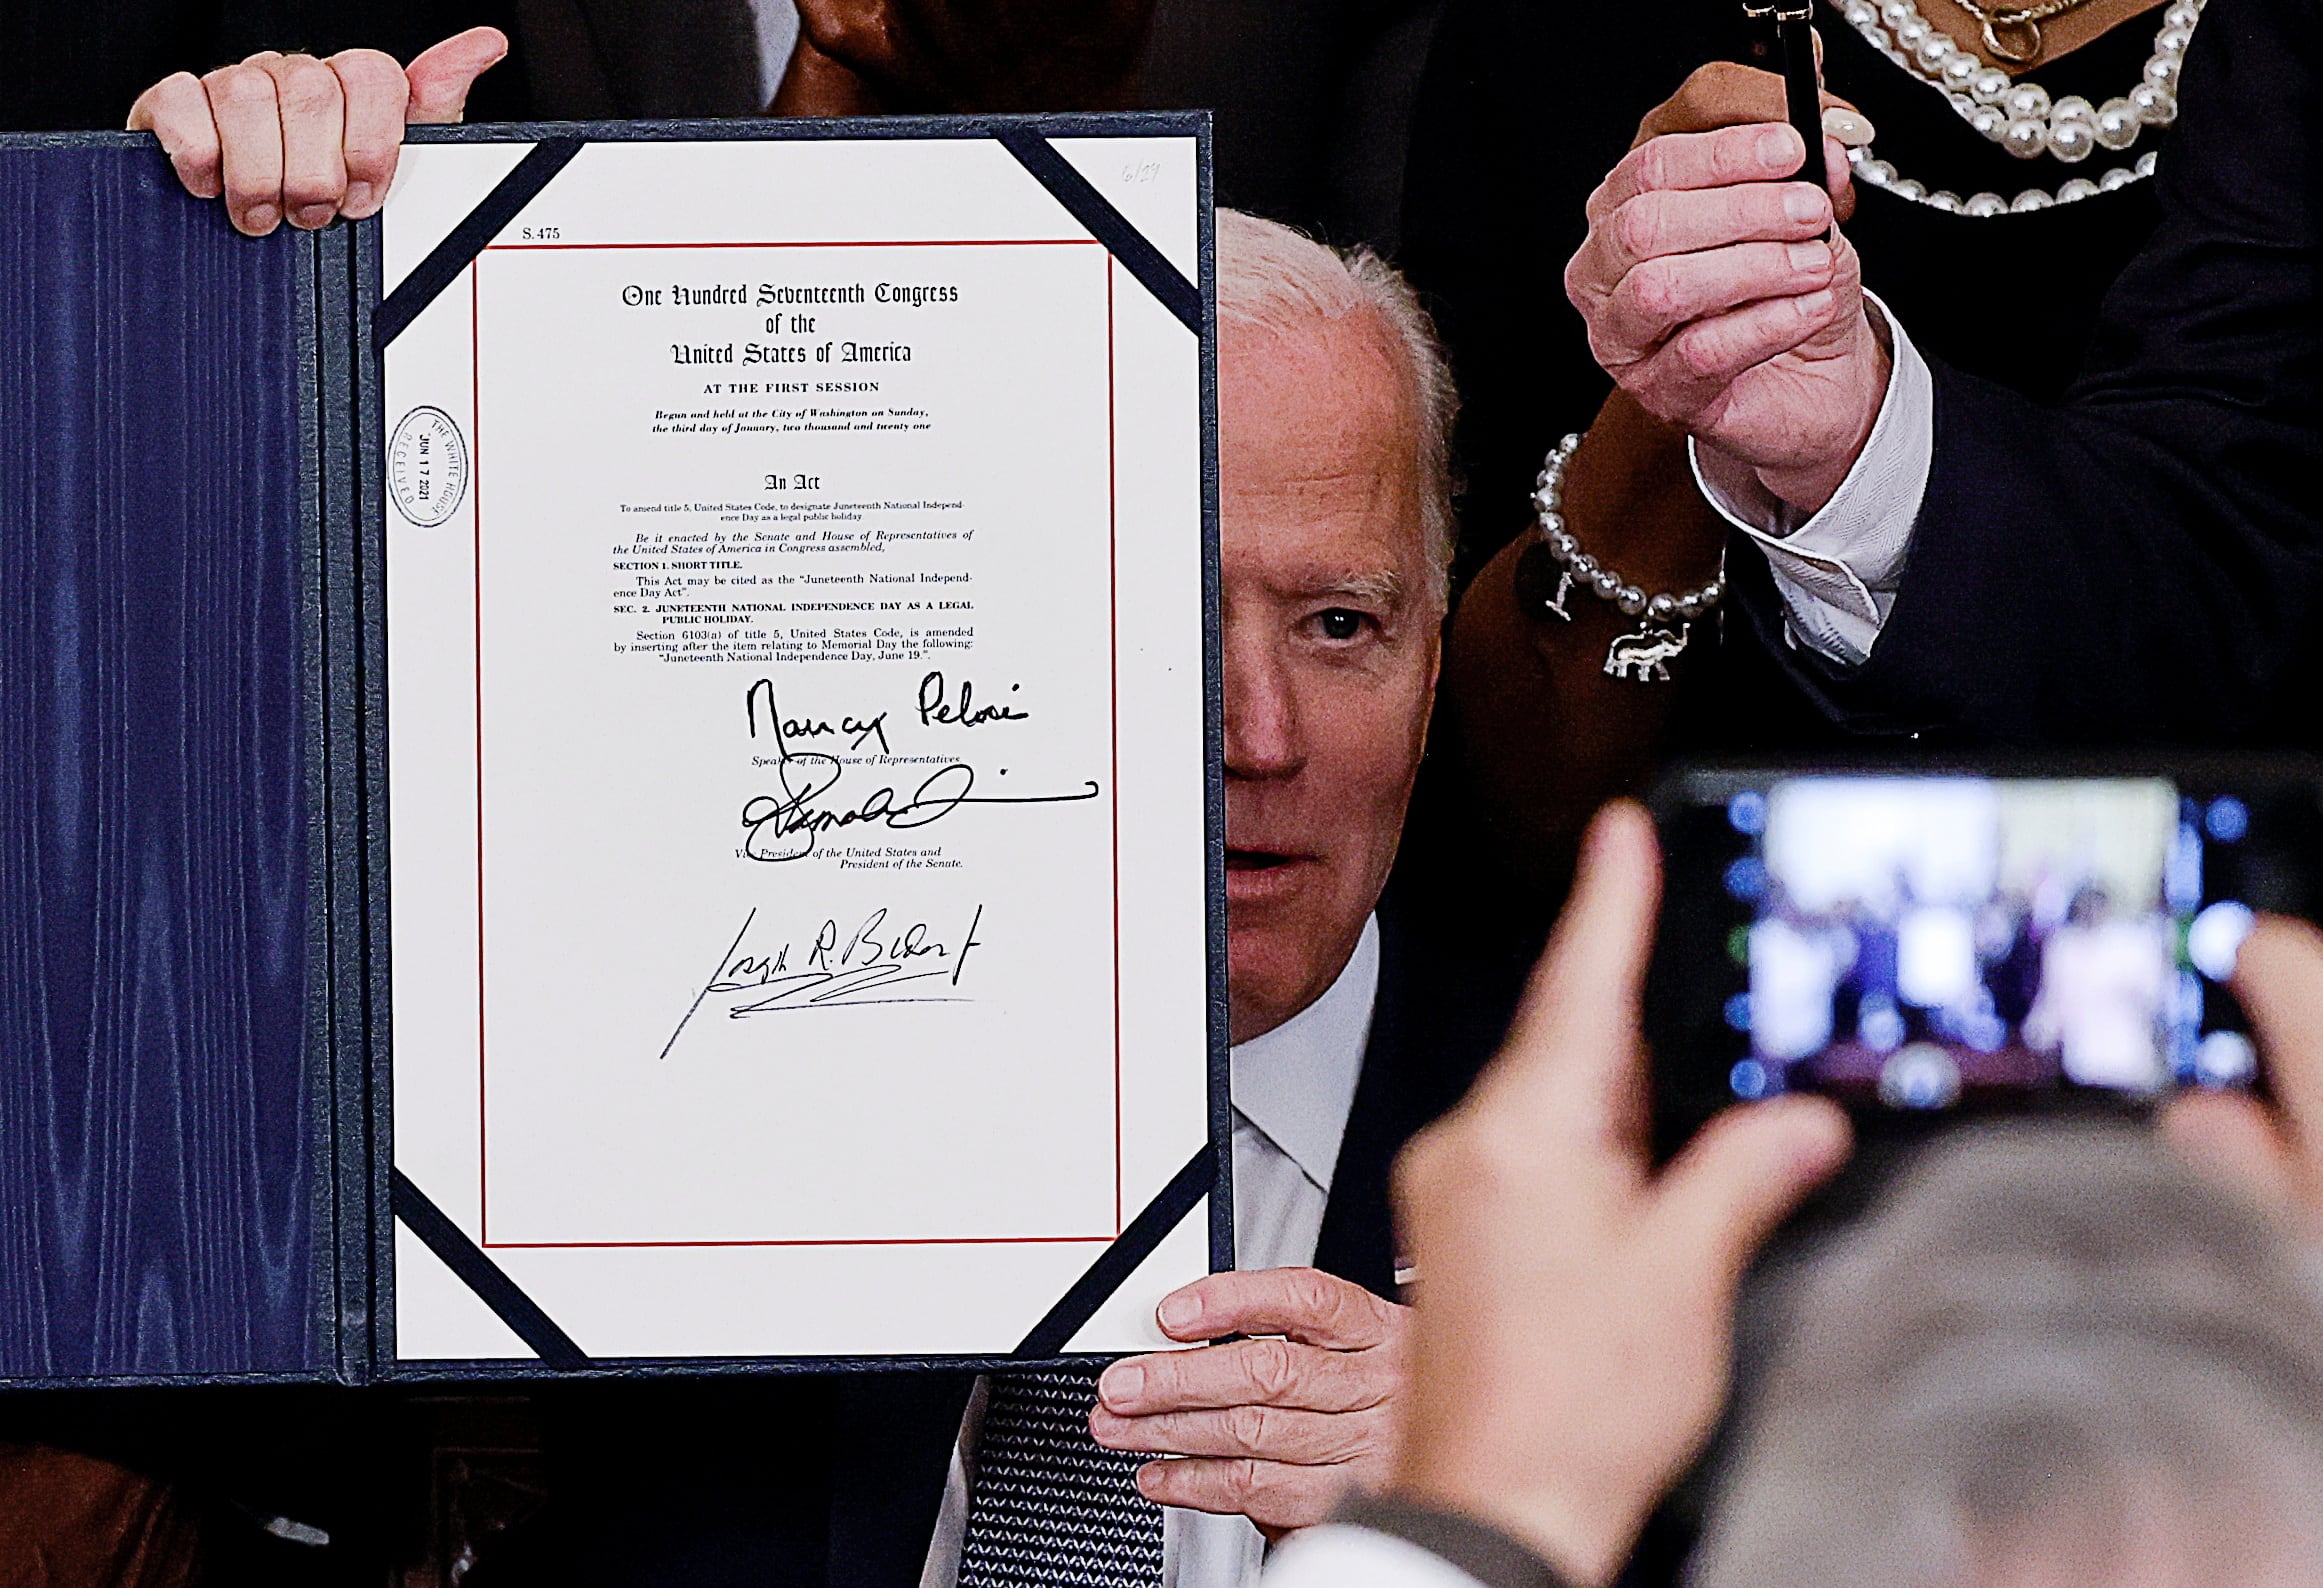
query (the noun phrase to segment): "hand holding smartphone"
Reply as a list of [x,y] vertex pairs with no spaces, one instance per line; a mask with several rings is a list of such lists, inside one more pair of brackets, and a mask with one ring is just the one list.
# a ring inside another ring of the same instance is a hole
[[1667,1152],[1726,1105],[1801,1089],[1840,1100],[1875,1135],[1962,1114],[2140,1107],[2178,1088],[2246,1089],[2261,1083],[2257,1055],[2226,982],[2255,912],[2313,915],[2323,903],[2323,771],[2304,761],[2205,761],[2094,767],[2035,764],[1690,771],[1671,778],[1652,799],[1665,850],[1667,886],[1645,1017],[1654,1056],[1656,1136]]

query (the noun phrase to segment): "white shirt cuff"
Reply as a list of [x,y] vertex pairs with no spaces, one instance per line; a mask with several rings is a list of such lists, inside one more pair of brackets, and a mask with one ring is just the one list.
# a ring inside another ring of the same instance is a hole
[[1262,1588],[1481,1588],[1475,1579],[1429,1551],[1399,1538],[1353,1526],[1329,1524],[1303,1530],[1274,1551],[1262,1578]]
[[1765,553],[1794,639],[1831,661],[1856,666],[1869,657],[1892,605],[1933,461],[1933,378],[1903,326],[1873,294],[1865,297],[1890,329],[1891,379],[1865,448],[1830,501],[1804,520],[1750,477],[1713,479],[1691,439],[1689,457],[1698,487],[1711,504]]

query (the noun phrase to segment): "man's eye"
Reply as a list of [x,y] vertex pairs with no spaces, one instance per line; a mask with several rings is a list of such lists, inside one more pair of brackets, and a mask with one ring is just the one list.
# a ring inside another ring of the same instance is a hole
[[1351,609],[1336,608],[1326,610],[1317,615],[1316,621],[1324,637],[1329,640],[1343,643],[1358,638],[1372,622],[1369,615]]

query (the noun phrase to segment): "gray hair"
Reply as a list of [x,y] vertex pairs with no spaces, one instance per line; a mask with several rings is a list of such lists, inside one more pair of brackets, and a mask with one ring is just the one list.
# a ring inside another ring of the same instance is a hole
[[2199,1181],[2143,1131],[2013,1127],[1938,1150],[1893,1192],[1878,1214],[1803,1269],[1792,1328],[1754,1410],[1692,1573],[1699,1588],[1931,1588],[1975,1582],[1998,1565],[2037,1559],[2092,1583],[2126,1575],[2129,1561],[2173,1567],[2188,1581],[2323,1581],[2323,1298],[2310,1257],[2264,1217]]
[[1449,366],[1430,317],[1398,269],[1369,250],[1336,251],[1278,223],[1222,207],[1216,214],[1218,322],[1249,325],[1280,334],[1295,334],[1302,322],[1318,316],[1332,320],[1367,311],[1380,321],[1384,341],[1408,374],[1407,397],[1418,428],[1415,438],[1425,537],[1438,601],[1445,595],[1454,544],[1451,436],[1458,401]]

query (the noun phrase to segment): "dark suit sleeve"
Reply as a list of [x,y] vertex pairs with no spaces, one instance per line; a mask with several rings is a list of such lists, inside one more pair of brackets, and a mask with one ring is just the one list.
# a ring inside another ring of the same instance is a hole
[[[2213,0],[2186,65],[2182,116],[2157,175],[2165,218],[2150,245],[2116,283],[2082,380],[2061,408],[2043,408],[1988,382],[1936,367],[1935,463],[1893,611],[1868,663],[1846,675],[1795,652],[1785,660],[1841,720],[1859,727],[1923,726],[1976,739],[2049,742],[2317,742],[2316,686],[2323,681],[2323,449],[2318,442],[2319,336],[2317,203],[2323,194],[2319,0]],[[2009,258],[2006,221],[1993,222],[1993,276],[1957,286],[1988,301],[1996,335],[2014,315],[2039,314],[2042,280],[2076,260]],[[1762,606],[1771,592],[1761,580],[1746,586]]]

